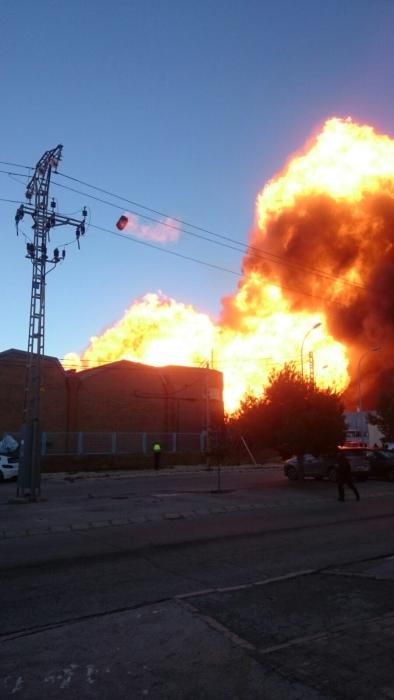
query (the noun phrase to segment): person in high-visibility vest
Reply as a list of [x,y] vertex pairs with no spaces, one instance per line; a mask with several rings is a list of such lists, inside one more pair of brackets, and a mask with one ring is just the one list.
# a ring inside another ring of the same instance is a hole
[[159,470],[160,466],[161,447],[159,442],[155,442],[153,445],[154,465],[155,470]]

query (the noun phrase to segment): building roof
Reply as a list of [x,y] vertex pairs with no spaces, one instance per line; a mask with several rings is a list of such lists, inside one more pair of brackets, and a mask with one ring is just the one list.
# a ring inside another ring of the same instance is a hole
[[[10,358],[16,358],[22,361],[25,361],[29,352],[13,348],[11,348],[0,352],[0,360]],[[64,371],[63,367],[61,363],[57,357],[47,355],[43,355],[42,359],[45,361],[49,361],[58,364],[60,368]]]
[[[127,369],[132,369],[137,371],[142,369],[158,373],[183,371],[188,372],[206,372],[208,368],[180,365],[169,365],[161,366],[151,365],[123,359],[120,360],[95,366],[90,368],[79,370],[77,373],[79,377],[87,376],[95,373],[104,372],[110,369],[122,368]],[[212,373],[222,374],[219,370],[211,369],[209,367],[209,372]],[[75,372],[75,370],[66,370],[69,372]]]

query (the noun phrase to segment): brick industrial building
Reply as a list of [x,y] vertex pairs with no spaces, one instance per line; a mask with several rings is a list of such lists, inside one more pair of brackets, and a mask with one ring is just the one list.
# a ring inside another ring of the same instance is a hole
[[[204,368],[175,366],[155,367],[123,360],[78,372],[65,370],[57,358],[44,356],[42,367],[41,426],[43,431],[67,433],[86,432],[168,432],[197,433],[207,428],[207,418],[210,428],[217,429],[223,425],[223,381],[221,372]],[[22,422],[26,360],[26,352],[11,349],[0,353],[0,431],[19,433]]]

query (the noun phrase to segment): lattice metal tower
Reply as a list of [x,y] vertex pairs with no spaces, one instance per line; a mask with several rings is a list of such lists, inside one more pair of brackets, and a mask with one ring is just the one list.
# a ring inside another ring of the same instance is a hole
[[[65,258],[65,251],[60,252],[58,248],[54,249],[52,257],[48,256],[47,245],[50,240],[50,232],[53,227],[64,225],[75,226],[78,248],[80,235],[84,235],[87,212],[86,207],[82,210],[82,219],[78,220],[56,213],[56,201],[52,199],[49,207],[49,192],[52,169],[56,171],[62,154],[62,144],[55,148],[45,152],[36,165],[35,171],[27,186],[26,195],[27,203],[21,204],[16,213],[15,220],[17,228],[26,213],[32,216],[33,222],[32,228],[34,233],[33,242],[28,242],[26,256],[32,262],[32,279],[30,305],[28,343],[23,415],[22,440],[17,495],[28,496],[30,500],[36,500],[41,490],[40,456],[41,452],[40,403],[42,387],[42,360],[44,353],[45,329],[45,298],[46,276],[53,269]],[[47,269],[48,263],[52,266]]]

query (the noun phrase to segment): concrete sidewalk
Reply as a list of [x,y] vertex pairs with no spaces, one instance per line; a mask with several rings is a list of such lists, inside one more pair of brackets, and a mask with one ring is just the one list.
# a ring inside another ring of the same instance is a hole
[[[218,485],[218,473],[212,470],[179,467],[169,470],[119,471],[79,473],[73,474],[64,473],[43,475],[42,482],[43,501],[32,503],[13,502],[17,487],[10,483],[2,485],[0,496],[0,538],[10,538],[43,535],[130,525],[140,525],[170,520],[195,518],[204,515],[212,515],[254,509],[261,505],[261,494],[254,498],[236,484],[237,488],[226,489],[226,475],[247,473],[263,474],[279,468],[277,464],[272,463],[263,467],[257,467],[225,467],[221,477],[223,493],[216,493]],[[204,475],[204,486],[190,491],[173,487],[170,493],[163,484],[151,493],[139,494],[135,492],[134,483],[136,479],[147,482],[149,492],[154,478],[165,478],[166,484],[171,483],[170,477],[191,477],[196,474]]]
[[220,700],[265,698],[269,700],[325,700],[325,696],[296,681],[287,679],[254,659],[241,647],[176,601],[169,601],[139,609],[62,626],[13,639],[5,639],[2,644],[2,675],[0,679],[1,698],[9,698],[58,700],[59,695],[68,699],[121,700],[127,698],[148,698],[152,700]]
[[[175,520],[194,520],[203,516],[220,516],[237,513],[261,513],[278,509],[317,508],[322,505],[328,513],[338,514],[335,486],[310,482],[300,485],[284,481],[280,488],[264,482],[264,471],[256,472],[258,487],[251,488],[236,479],[230,470],[222,478],[222,490],[217,492],[217,475],[212,472],[206,475],[203,486],[187,490],[187,483],[181,488],[174,486],[168,490],[163,484],[144,493],[135,492],[133,485],[136,474],[126,472],[80,478],[56,476],[43,477],[43,492],[48,499],[41,502],[22,504],[9,503],[15,493],[13,484],[2,485],[0,507],[0,539],[16,538],[127,526],[138,526]],[[371,482],[363,486],[363,500],[388,499],[394,496],[394,485],[381,482]],[[144,474],[152,484],[150,476],[158,475],[154,471],[151,475]],[[172,476],[173,472],[159,476]]]
[[[258,488],[242,481],[242,471],[230,467],[222,475],[221,488],[218,492],[217,472],[204,472],[204,481],[188,489],[188,482],[175,483],[166,477],[175,476],[173,472],[150,472],[142,474],[134,472],[120,472],[74,476],[52,475],[43,477],[42,489],[45,499],[34,503],[14,503],[15,484],[3,484],[0,495],[0,533],[3,538],[26,536],[127,525],[137,525],[168,520],[195,518],[202,515],[213,515],[284,507],[315,506],[321,504],[334,506],[337,511],[335,486],[308,481],[303,484],[282,482],[280,490],[264,480],[268,470],[278,469],[278,465],[272,464],[255,472]],[[388,498],[394,496],[394,485],[382,482],[369,482],[363,485],[363,499]],[[137,476],[148,481],[147,491],[143,493],[136,492],[132,483]],[[153,476],[166,478],[156,488],[151,485]],[[196,471],[185,472],[179,471],[178,476],[192,476]]]
[[375,563],[373,578],[364,572],[358,572],[350,587],[346,567],[336,571],[307,571],[245,585],[201,591],[126,609],[78,617],[55,624],[22,630],[2,637],[1,698],[17,697],[28,700],[56,699],[60,696],[72,700],[82,698],[99,700],[147,697],[156,700],[353,700],[391,700],[394,696],[392,661],[394,651],[392,586],[394,571],[381,562],[378,576]]

